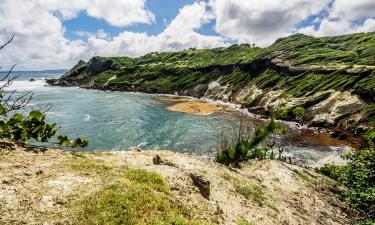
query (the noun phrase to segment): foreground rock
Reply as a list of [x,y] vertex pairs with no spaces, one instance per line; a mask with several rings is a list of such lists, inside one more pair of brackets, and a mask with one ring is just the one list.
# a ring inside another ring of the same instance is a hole
[[[2,146],[0,156],[0,224],[74,224],[76,212],[80,207],[81,199],[95,197],[105,183],[111,181],[112,177],[100,178],[103,173],[116,175],[115,171],[120,171],[129,168],[146,170],[160,175],[167,183],[172,193],[172,200],[186,208],[185,217],[211,224],[236,224],[246,221],[251,224],[325,224],[350,224],[344,206],[333,192],[337,187],[334,182],[312,171],[277,161],[250,161],[244,164],[241,169],[230,169],[219,164],[192,156],[165,151],[149,151],[85,152],[73,153],[49,149],[42,151],[36,148],[29,148],[11,145],[7,147]],[[129,181],[125,175],[121,182],[125,184],[125,192]],[[89,169],[94,168],[94,162],[102,165],[93,172]],[[78,224],[94,224],[82,219]],[[146,224],[141,221],[136,221],[135,224]],[[101,211],[100,215],[108,216],[105,212]]]

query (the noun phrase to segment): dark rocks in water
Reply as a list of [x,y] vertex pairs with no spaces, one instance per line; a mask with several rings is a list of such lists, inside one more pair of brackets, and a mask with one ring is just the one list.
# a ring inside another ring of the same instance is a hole
[[37,80],[33,79],[32,77],[29,81],[29,82],[33,82]]

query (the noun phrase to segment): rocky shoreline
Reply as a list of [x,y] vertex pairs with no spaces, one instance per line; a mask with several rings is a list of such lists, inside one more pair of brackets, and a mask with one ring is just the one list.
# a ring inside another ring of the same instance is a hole
[[[357,134],[353,131],[347,130],[341,128],[326,124],[322,123],[308,123],[311,121],[304,121],[303,119],[295,120],[286,120],[280,119],[289,125],[290,127],[293,122],[293,126],[297,129],[302,126],[304,126],[310,129],[314,130],[318,133],[325,133],[338,140],[346,142],[350,146],[356,149],[358,149],[366,146],[368,144],[362,136]],[[216,97],[212,98],[208,96],[181,95],[178,93],[171,94],[159,93],[153,93],[143,92],[146,94],[156,95],[179,99],[192,99],[198,102],[209,103],[225,107],[229,104],[233,106],[234,104],[236,109],[231,110],[236,110],[241,109],[241,111],[245,110],[253,116],[257,117],[264,120],[269,119],[272,114],[271,110],[266,110],[265,107],[261,107],[257,106],[253,107],[247,107],[245,103],[237,102],[229,102],[222,99]],[[194,110],[194,105],[183,106],[181,105],[184,109],[179,108],[174,110],[182,112],[193,113],[196,111],[196,115],[206,115],[212,113],[211,110],[202,110],[206,112],[199,112],[200,110]],[[107,88],[102,87],[84,86],[79,86],[80,88],[104,91],[136,92],[139,91],[131,90],[127,90]],[[54,86],[70,87],[71,86],[75,87],[75,85],[61,84],[59,79],[46,79],[47,84]],[[214,111],[219,109],[214,107]]]

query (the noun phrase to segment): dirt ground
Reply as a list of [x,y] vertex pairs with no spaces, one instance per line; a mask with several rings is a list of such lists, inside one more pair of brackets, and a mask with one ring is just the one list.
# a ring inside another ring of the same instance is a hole
[[[241,169],[229,168],[211,161],[207,161],[194,156],[164,151],[124,151],[102,152],[83,152],[75,153],[51,149],[43,149],[16,145],[12,143],[1,143],[0,150],[0,224],[69,224],[72,202],[90,195],[103,185],[97,174],[93,173],[78,173],[69,166],[70,158],[81,158],[103,162],[114,167],[122,167],[137,168],[158,173],[169,184],[177,201],[190,208],[197,218],[209,218],[216,224],[247,224],[266,225],[273,224],[308,225],[319,224],[323,225],[338,224],[349,224],[349,219],[346,213],[346,207],[337,197],[334,193],[339,187],[336,183],[310,170],[277,161],[250,161],[242,165]],[[200,185],[191,177],[198,176],[199,180],[206,183]]]

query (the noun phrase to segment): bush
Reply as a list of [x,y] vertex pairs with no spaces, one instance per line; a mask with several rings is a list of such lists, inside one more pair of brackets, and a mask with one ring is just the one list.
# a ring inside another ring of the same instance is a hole
[[367,149],[350,152],[342,156],[343,159],[347,160],[347,165],[331,165],[329,164],[325,165],[321,168],[317,169],[317,171],[333,179],[342,183],[346,187],[342,194],[344,201],[354,208],[359,210],[361,213],[358,219],[362,221],[362,224],[368,224],[375,223],[375,148],[371,143],[371,146]]
[[272,118],[265,127],[257,128],[250,138],[245,138],[239,137],[237,142],[232,146],[227,147],[223,150],[219,150],[216,157],[216,161],[222,164],[228,165],[233,164],[236,166],[238,166],[240,162],[250,159],[265,159],[267,158],[274,159],[275,155],[273,151],[269,151],[273,146],[275,144],[271,144],[266,147],[257,147],[262,142],[269,136],[274,133],[279,132],[285,132],[286,130],[284,126],[277,122]]

